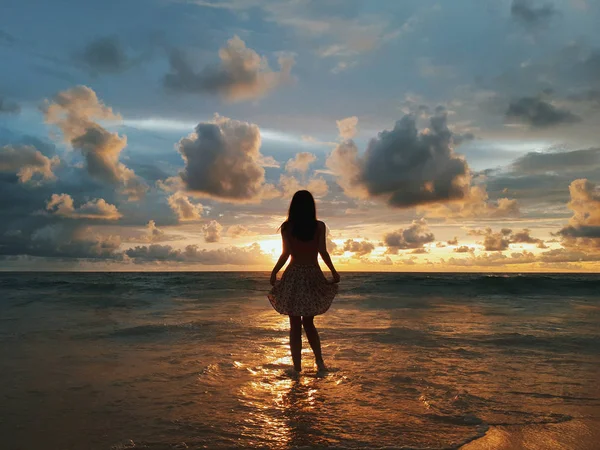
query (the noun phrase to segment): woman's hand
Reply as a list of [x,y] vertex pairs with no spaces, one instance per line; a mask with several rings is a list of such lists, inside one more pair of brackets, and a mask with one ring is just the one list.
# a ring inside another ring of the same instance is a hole
[[270,279],[270,283],[273,287],[274,286],[277,280],[277,275],[276,273],[272,273]]
[[332,275],[334,283],[339,283],[341,278],[340,277],[339,273],[335,272],[333,272]]

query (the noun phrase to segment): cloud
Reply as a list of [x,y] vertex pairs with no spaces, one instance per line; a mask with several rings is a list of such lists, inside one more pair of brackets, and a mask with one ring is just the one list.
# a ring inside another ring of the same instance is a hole
[[585,252],[591,252],[600,250],[600,190],[598,186],[586,179],[577,179],[572,182],[569,187],[570,196],[571,198],[568,207],[573,211],[573,215],[570,220],[568,225],[562,228],[558,233],[563,238],[562,245],[569,248],[578,248]]
[[85,86],[77,86],[57,94],[52,101],[46,101],[42,108],[47,123],[57,125],[61,130],[65,141],[75,148],[79,149],[84,157],[88,173],[93,177],[104,182],[119,186],[122,193],[132,200],[138,200],[143,196],[148,188],[146,184],[136,176],[134,172],[118,160],[121,152],[127,144],[127,138],[108,131],[94,120],[117,120],[121,118],[100,101],[93,90]]
[[581,103],[587,103],[594,108],[600,108],[600,89],[590,88],[585,89],[581,90],[567,96],[568,100]]
[[342,188],[345,194],[349,196],[363,199],[368,197],[368,192],[362,180],[362,161],[356,144],[351,140],[346,140],[338,144],[328,157],[326,161],[326,165],[336,176],[336,181]]
[[439,203],[419,207],[417,211],[429,218],[442,218],[446,219],[467,218],[492,218],[515,217],[520,216],[520,208],[517,200],[503,197],[495,201],[490,201],[486,187],[481,185],[476,185],[470,187],[466,196],[459,201],[455,201],[443,204]]
[[56,178],[53,169],[61,162],[57,156],[49,158],[34,147],[30,145],[7,145],[0,148],[0,172],[6,172],[15,173],[22,184],[33,180],[38,175],[43,180],[55,180]]
[[344,242],[342,252],[350,252],[354,253],[354,256],[359,258],[366,255],[371,253],[375,248],[374,244],[369,241],[358,241],[351,239],[349,239]]
[[352,116],[336,121],[339,132],[340,138],[344,140],[353,139],[357,132],[358,119],[356,116]]
[[338,246],[331,238],[331,234],[330,230],[327,226],[326,229],[326,247],[328,252],[333,254],[338,253],[337,250]]
[[568,171],[576,171],[596,167],[600,167],[600,147],[580,150],[563,152],[530,152],[514,161],[511,168],[516,172],[527,173],[541,173],[557,171],[563,172]]
[[21,240],[18,245],[8,249],[3,247],[3,254],[26,254],[32,256],[63,258],[79,258],[96,260],[105,259],[122,260],[122,254],[118,252],[121,242],[119,236],[105,236],[95,232],[86,227],[61,223],[55,223],[46,225],[34,231],[28,241]]
[[146,227],[146,233],[145,240],[148,242],[155,242],[160,241],[164,239],[165,235],[164,231],[158,228],[154,220],[149,220],[149,221]]
[[430,231],[426,222],[423,218],[413,221],[409,227],[385,234],[383,239],[386,246],[388,247],[386,253],[397,254],[399,250],[412,249],[422,249],[424,244],[432,242],[435,240],[434,234]]
[[292,172],[296,171],[301,173],[305,173],[308,169],[311,164],[317,160],[316,156],[309,152],[301,152],[296,154],[294,158],[289,160],[286,164],[285,169],[288,172]]
[[307,190],[311,192],[315,198],[322,197],[326,195],[329,189],[326,181],[321,177],[312,178],[306,183],[302,183],[295,177],[282,174],[280,177],[279,186],[282,190],[284,197],[290,197],[294,195],[294,193],[300,190]]
[[191,221],[200,219],[203,209],[203,205],[198,203],[195,204],[190,201],[189,197],[179,191],[168,197],[168,201],[169,205],[180,221]]
[[96,39],[90,42],[80,51],[74,55],[75,62],[79,64],[86,70],[92,74],[107,73],[117,73],[125,71],[133,65],[133,63],[128,56],[120,40],[114,36],[109,36]]
[[276,161],[274,157],[270,156],[266,156],[262,155],[259,159],[259,163],[262,167],[275,168],[279,168],[281,164],[277,161]]
[[122,217],[115,205],[109,204],[103,199],[96,199],[89,201],[78,208],[74,208],[74,202],[71,196],[63,193],[64,194],[53,194],[46,204],[46,209],[55,215],[73,219],[89,219],[116,220]]
[[182,250],[176,249],[169,245],[164,245],[154,244],[147,246],[136,246],[125,251],[125,253],[133,262],[138,264],[150,262],[173,262],[193,264],[214,265],[256,265],[263,264],[267,265],[272,264],[272,260],[269,255],[263,253],[258,244],[255,243],[247,247],[232,247],[214,250],[199,249],[196,245],[188,245]]
[[513,18],[528,26],[537,26],[546,23],[551,19],[558,14],[552,3],[547,3],[537,6],[536,5],[533,0],[513,0],[511,6],[511,14]]
[[585,261],[600,261],[600,253],[588,253],[584,251],[571,248],[561,248],[559,249],[555,249],[542,253],[539,258],[541,262],[550,263],[582,262]]
[[453,266],[466,266],[470,267],[477,266],[500,266],[518,264],[526,264],[535,263],[537,259],[536,255],[531,252],[525,251],[521,252],[514,252],[509,255],[506,255],[498,252],[464,258],[450,258],[447,262],[448,265]]
[[262,156],[260,152],[261,139],[259,127],[250,123],[238,121],[216,115],[213,123],[199,123],[194,132],[179,141],[177,147],[185,162],[185,169],[179,173],[188,193],[200,196],[212,197],[231,202],[255,202],[278,195],[272,185],[265,184],[265,171],[261,164]]
[[204,234],[204,238],[205,242],[210,243],[218,242],[221,237],[221,232],[223,228],[221,224],[220,224],[215,220],[211,220],[209,223],[205,224],[202,228]]
[[192,93],[208,93],[220,95],[229,101],[240,101],[261,98],[269,92],[292,81],[291,70],[294,64],[294,59],[290,56],[279,56],[278,61],[280,72],[271,70],[266,58],[259,55],[253,50],[246,47],[245,42],[235,35],[219,52],[220,64],[216,66],[209,66],[196,73],[193,68],[179,51],[172,51],[170,57],[171,72],[164,76],[164,84],[169,90]]
[[430,117],[430,127],[420,133],[416,127],[416,118],[412,115],[406,115],[396,123],[393,131],[381,131],[377,137],[370,140],[364,156],[358,155],[358,150],[352,140],[345,140],[333,150],[326,163],[329,168],[338,176],[339,183],[348,195],[364,197],[364,189],[372,196],[385,198],[390,206],[404,208],[426,204],[460,200],[469,194],[470,176],[467,163],[463,158],[453,153],[452,147],[452,134],[447,125],[447,112],[442,108],[437,108],[435,115]]
[[509,248],[510,240],[509,236],[513,230],[507,229],[503,229],[499,232],[494,232],[488,227],[484,236],[483,244],[486,251],[503,251]]
[[565,109],[559,108],[539,97],[521,97],[523,98],[511,101],[505,114],[506,119],[510,122],[526,124],[532,128],[541,129],[553,127],[561,125],[567,125],[581,122],[582,118]]
[[339,2],[328,2],[308,0],[287,2],[275,1],[232,0],[227,2],[215,2],[204,0],[197,0],[193,3],[205,7],[226,8],[244,15],[248,9],[260,8],[265,21],[275,23],[285,30],[289,30],[305,39],[315,40],[316,54],[323,58],[352,58],[362,53],[368,52],[411,32],[424,16],[439,10],[439,6],[424,8],[408,18],[399,25],[396,20],[390,20],[391,14],[379,14],[374,11],[364,12],[364,8],[357,8],[353,1],[341,7]]
[[489,227],[482,230],[470,230],[467,234],[474,236],[484,236],[483,244],[486,251],[492,251],[501,252],[509,249],[510,244],[519,243],[533,243],[537,244],[538,248],[546,248],[543,240],[530,236],[530,229],[524,229],[518,232],[513,232],[513,230],[508,228],[503,228],[499,231],[495,232]]
[[228,235],[234,238],[241,236],[248,236],[255,235],[256,233],[248,229],[246,226],[237,224],[229,227],[227,231]]
[[5,99],[6,98],[0,97],[0,114],[4,113],[11,114],[18,114],[21,110],[20,106],[16,103]]
[[547,248],[543,240],[538,238],[535,238],[530,235],[530,229],[524,229],[516,233],[515,231],[512,235],[510,242],[513,243],[522,243],[537,244],[538,248]]
[[461,253],[472,253],[474,252],[474,248],[464,245],[463,245],[454,249],[454,252]]

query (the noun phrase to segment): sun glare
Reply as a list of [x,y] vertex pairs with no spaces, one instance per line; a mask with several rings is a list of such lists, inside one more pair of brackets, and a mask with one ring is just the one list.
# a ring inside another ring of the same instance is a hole
[[272,256],[275,261],[281,253],[282,249],[281,239],[268,239],[266,240],[257,241],[262,251]]

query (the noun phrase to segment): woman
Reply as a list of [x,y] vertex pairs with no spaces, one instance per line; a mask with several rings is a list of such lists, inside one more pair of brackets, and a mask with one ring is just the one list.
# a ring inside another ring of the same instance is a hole
[[[319,266],[318,259],[319,253],[332,274],[334,283],[338,283],[340,278],[326,249],[326,224],[317,220],[315,202],[311,192],[302,190],[295,193],[290,204],[287,221],[280,225],[283,251],[272,272],[270,282],[273,287],[268,295],[269,300],[276,311],[289,316],[290,322],[290,348],[295,372],[301,372],[302,327],[304,327],[309,343],[314,353],[318,371],[326,371],[322,355],[319,335],[313,321],[315,316],[327,312],[337,292],[337,285],[327,281]],[[281,280],[277,283],[277,274],[291,255],[291,261],[282,276]]]

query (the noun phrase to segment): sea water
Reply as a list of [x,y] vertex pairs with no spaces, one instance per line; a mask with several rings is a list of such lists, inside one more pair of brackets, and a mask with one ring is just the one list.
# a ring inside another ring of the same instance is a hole
[[598,448],[600,405],[600,275],[530,275],[343,273],[340,292],[329,312],[315,319],[330,372],[317,374],[309,345],[303,337],[303,375],[289,375],[288,318],[275,313],[267,299],[268,273],[0,273],[0,449],[251,448],[413,448],[418,449],[471,447],[508,433],[528,448]]

